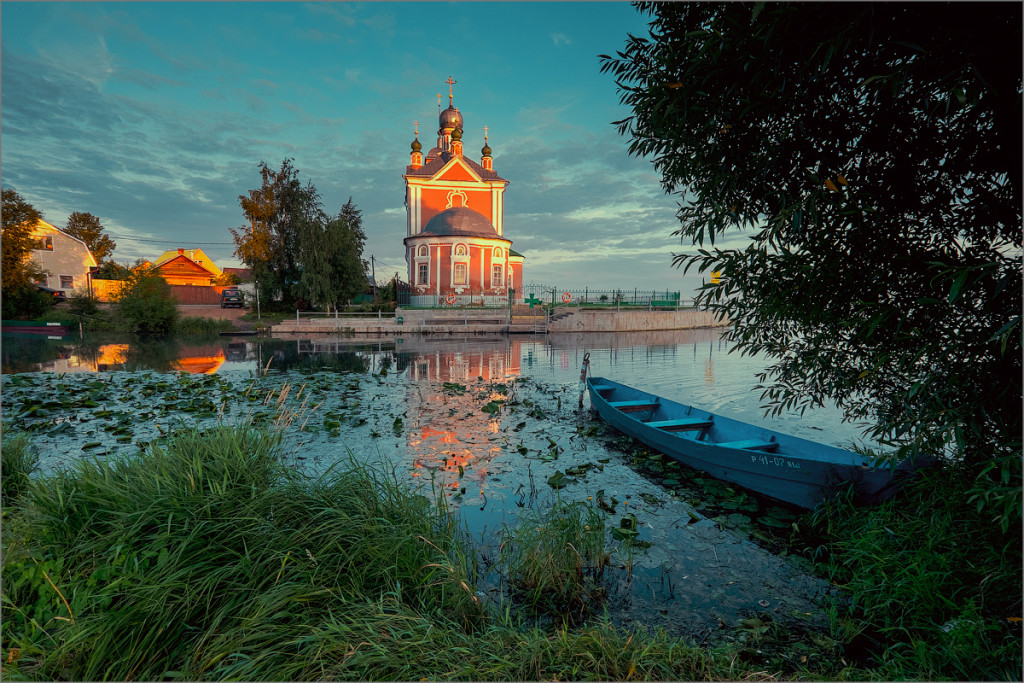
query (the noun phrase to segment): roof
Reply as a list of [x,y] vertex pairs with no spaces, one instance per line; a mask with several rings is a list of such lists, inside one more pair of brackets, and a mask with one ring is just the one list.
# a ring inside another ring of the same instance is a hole
[[504,239],[499,236],[489,220],[481,214],[471,209],[464,207],[452,207],[436,215],[428,221],[421,232],[413,236],[460,236]]
[[154,265],[159,266],[181,255],[183,255],[189,259],[200,264],[205,269],[217,276],[222,274],[221,270],[208,255],[207,255],[199,248],[194,249],[176,249],[166,251],[153,261]]
[[[417,169],[407,166],[406,176],[431,177],[438,173],[453,157],[452,153],[442,152],[436,146],[426,155],[424,165]],[[486,170],[478,163],[464,155],[460,158],[484,181],[506,181],[493,170]]]

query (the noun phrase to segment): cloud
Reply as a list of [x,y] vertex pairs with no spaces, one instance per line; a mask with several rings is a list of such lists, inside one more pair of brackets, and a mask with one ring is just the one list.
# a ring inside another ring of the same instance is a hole
[[572,45],[572,40],[567,36],[563,33],[553,33],[549,35],[554,45]]

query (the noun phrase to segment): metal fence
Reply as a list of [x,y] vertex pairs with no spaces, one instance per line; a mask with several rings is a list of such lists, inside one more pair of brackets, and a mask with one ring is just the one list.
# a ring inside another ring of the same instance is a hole
[[680,291],[642,289],[638,288],[628,289],[566,289],[540,284],[529,284],[524,287],[524,302],[549,306],[569,305],[574,306],[607,307],[679,308],[692,306],[692,300],[682,300]]

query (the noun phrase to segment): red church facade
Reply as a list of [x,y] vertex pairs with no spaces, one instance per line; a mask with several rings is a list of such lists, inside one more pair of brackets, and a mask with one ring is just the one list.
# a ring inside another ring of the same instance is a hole
[[511,249],[511,240],[505,238],[503,221],[504,195],[508,182],[493,170],[492,150],[487,143],[486,127],[480,164],[463,155],[463,116],[454,105],[451,90],[454,81],[450,78],[449,108],[440,113],[437,145],[424,156],[417,129],[404,179],[406,188],[407,232],[405,242],[412,305],[497,305],[520,297],[512,290],[521,290],[524,257]]

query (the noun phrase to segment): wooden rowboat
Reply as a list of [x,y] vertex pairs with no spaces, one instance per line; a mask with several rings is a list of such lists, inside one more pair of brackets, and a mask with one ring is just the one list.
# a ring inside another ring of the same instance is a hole
[[876,504],[893,497],[918,468],[935,463],[933,458],[920,457],[916,462],[905,461],[894,467],[887,463],[873,463],[870,458],[835,447],[780,433],[678,403],[599,377],[589,377],[586,382],[592,406],[603,419],[622,432],[691,467],[750,490],[802,508],[812,508],[844,486],[852,486],[855,503],[866,505]]

